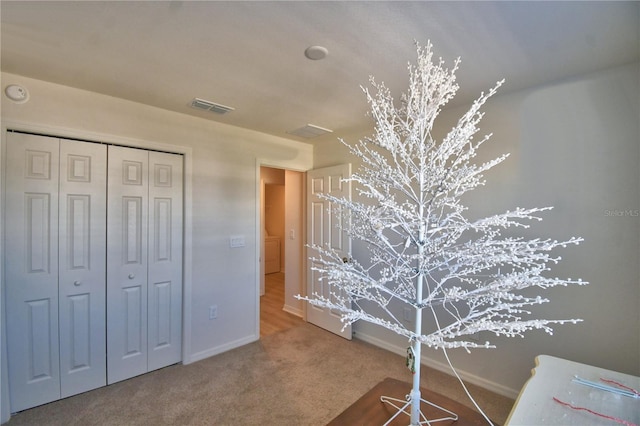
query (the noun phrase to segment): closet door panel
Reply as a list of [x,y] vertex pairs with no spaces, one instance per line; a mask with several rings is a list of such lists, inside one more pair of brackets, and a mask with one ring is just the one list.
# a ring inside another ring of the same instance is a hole
[[107,149],[105,145],[66,140],[60,140],[60,179],[59,280],[61,396],[65,397],[106,385],[106,235],[106,161]]
[[182,290],[183,156],[10,132],[7,136],[5,263],[8,355],[11,411],[19,411],[142,374],[180,361],[182,348]]
[[7,136],[6,189],[6,243],[5,259],[7,340],[11,406],[12,411],[18,411],[55,400],[60,397],[59,353],[58,334],[58,201],[59,141],[54,138],[9,132]]
[[182,227],[183,159],[182,155],[153,152],[149,152],[149,163],[149,297],[148,301],[149,317],[149,371],[176,363],[181,360],[182,322]]
[[143,150],[119,147],[108,147],[108,158],[107,263],[107,380],[109,384],[147,372],[147,261],[148,185],[148,152]]

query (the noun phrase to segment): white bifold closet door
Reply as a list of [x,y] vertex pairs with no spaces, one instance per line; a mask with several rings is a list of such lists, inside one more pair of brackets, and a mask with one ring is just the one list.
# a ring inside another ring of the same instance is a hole
[[106,385],[105,269],[106,211],[106,146],[26,134],[8,133],[6,172],[6,299],[9,378],[12,411],[17,411]]
[[112,383],[181,361],[182,249],[182,156],[121,147],[109,147],[107,246],[107,277],[108,383]]
[[182,156],[43,136],[7,132],[6,177],[5,256],[7,340],[11,411],[16,412],[112,383],[179,362],[181,358],[182,296]]

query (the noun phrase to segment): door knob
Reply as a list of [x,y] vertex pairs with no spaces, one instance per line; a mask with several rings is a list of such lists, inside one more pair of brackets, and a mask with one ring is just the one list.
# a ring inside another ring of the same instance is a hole
[[133,274],[129,274],[128,277],[129,279],[133,279],[135,278],[135,274],[131,273]]
[[73,286],[80,286],[82,284],[81,281],[76,280],[73,284],[75,285]]

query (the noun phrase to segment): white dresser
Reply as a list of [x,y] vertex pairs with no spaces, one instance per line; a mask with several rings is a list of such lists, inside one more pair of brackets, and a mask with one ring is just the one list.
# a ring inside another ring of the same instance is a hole
[[[625,374],[545,355],[541,355],[536,358],[536,366],[532,371],[532,376],[523,387],[505,424],[510,426],[533,425],[537,426],[544,425],[603,425],[614,426],[625,421],[640,426],[640,398],[631,397],[598,388],[593,386],[609,386],[624,390],[600,379],[612,380],[636,390],[640,390],[640,377]],[[591,412],[610,417],[601,417]],[[573,408],[561,403],[570,404]]]

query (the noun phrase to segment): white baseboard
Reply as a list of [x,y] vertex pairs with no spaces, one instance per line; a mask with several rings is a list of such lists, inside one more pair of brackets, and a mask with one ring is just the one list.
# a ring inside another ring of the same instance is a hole
[[251,335],[222,345],[199,352],[192,354],[189,358],[189,360],[183,360],[183,364],[189,364],[195,362],[214,356],[259,340],[259,336]]
[[290,306],[285,304],[283,307],[283,311],[284,311],[299,317],[301,318],[303,317],[303,313],[301,309],[293,307]]
[[[520,391],[499,384],[488,380],[471,373],[461,370],[456,369],[457,373],[464,381],[478,386],[503,396],[513,399],[517,398]],[[363,341],[384,349],[401,356],[406,356],[407,347],[401,347],[365,333],[360,332],[356,332],[355,337]],[[421,361],[422,364],[449,375],[453,376],[449,365],[426,356],[422,354]]]

